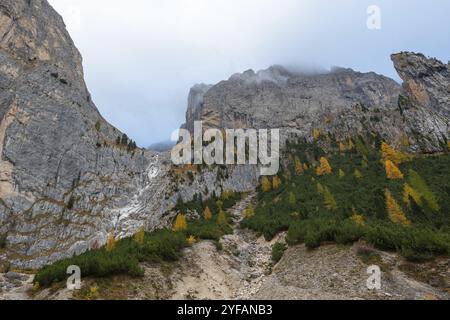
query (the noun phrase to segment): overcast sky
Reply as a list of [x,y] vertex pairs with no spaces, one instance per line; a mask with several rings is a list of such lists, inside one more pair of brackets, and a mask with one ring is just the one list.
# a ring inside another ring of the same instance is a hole
[[[217,83],[235,73],[249,69],[260,70],[274,64],[328,68],[332,66],[350,67],[359,71],[374,71],[399,80],[388,57],[392,53],[405,50],[421,52],[447,62],[450,58],[450,1],[442,0],[423,1],[415,0],[162,0],[48,0],[63,17],[76,44],[83,56],[86,81],[98,108],[107,120],[137,141],[140,146],[147,146],[155,142],[168,140],[172,131],[179,127],[184,121],[189,89],[196,83]],[[367,27],[369,5],[377,5],[381,10],[381,30],[372,30]]]

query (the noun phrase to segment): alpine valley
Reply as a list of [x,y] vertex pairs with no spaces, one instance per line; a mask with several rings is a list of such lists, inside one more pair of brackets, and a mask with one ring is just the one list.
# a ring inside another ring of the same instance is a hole
[[[195,165],[174,166],[169,152],[141,149],[124,133],[110,125],[98,111],[84,82],[82,59],[71,38],[60,15],[44,0],[0,0],[0,299],[450,299],[450,65],[419,53],[403,52],[393,54],[391,58],[403,84],[373,72],[361,73],[351,69],[335,68],[328,72],[306,73],[276,65],[258,72],[249,70],[213,85],[197,84],[190,90],[184,128],[192,132],[196,121],[202,121],[204,129],[281,129],[280,172],[274,176],[260,176],[259,167],[250,165],[218,166]],[[82,290],[66,290],[67,266],[80,266],[82,278]],[[380,265],[382,284],[381,290],[367,290],[367,267]]]

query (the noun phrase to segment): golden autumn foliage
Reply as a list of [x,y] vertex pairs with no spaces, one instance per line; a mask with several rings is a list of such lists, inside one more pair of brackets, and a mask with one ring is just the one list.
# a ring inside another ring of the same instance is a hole
[[321,185],[323,184],[317,183],[317,191],[319,194],[323,194],[324,192],[324,187]]
[[319,129],[315,128],[313,131],[313,136],[315,140],[318,140],[319,139],[321,135],[321,131]]
[[227,225],[228,223],[226,215],[224,211],[222,210],[220,210],[217,221],[217,224],[222,225]]
[[408,160],[408,156],[403,153],[399,151],[396,151],[393,147],[388,144],[384,142],[383,141],[381,148],[381,152],[383,161],[385,162],[389,160],[395,164],[398,165]]
[[278,189],[281,185],[281,180],[278,176],[274,176],[272,180],[272,186],[274,190]]
[[208,208],[210,207],[206,207],[204,211],[204,219],[207,220],[211,220],[212,218],[212,213],[210,209]]
[[321,157],[320,160],[320,166],[316,168],[316,174],[320,176],[325,175],[327,175],[332,173],[332,169],[328,161],[325,157]]
[[185,215],[181,214],[178,214],[175,221],[173,228],[173,231],[177,232],[179,231],[183,231],[187,229],[187,223]]
[[335,199],[333,195],[328,188],[328,187],[321,185],[323,184],[317,183],[317,191],[318,193],[323,195],[325,207],[330,210],[336,210],[338,207]]
[[263,192],[267,192],[271,190],[272,186],[272,185],[268,177],[264,176],[262,179],[261,185],[262,183],[262,188]]
[[410,198],[413,198],[416,203],[420,206],[422,206],[422,202],[421,195],[415,190],[407,183],[405,183],[403,191],[403,202],[409,207],[411,206],[411,202]]
[[346,176],[345,172],[341,169],[339,169],[339,177],[342,178]]
[[116,241],[115,237],[113,233],[108,233],[106,245],[106,251],[109,252],[113,251],[116,246]]
[[403,173],[400,170],[391,160],[386,160],[385,162],[385,166],[386,174],[387,178],[393,180],[399,179],[403,179],[404,177]]
[[450,151],[450,140],[448,141],[447,142],[448,151]]
[[395,199],[390,191],[386,188],[385,190],[385,194],[386,206],[390,220],[395,223],[396,223],[408,226],[412,223],[407,219],[402,209]]
[[186,239],[186,241],[188,245],[188,246],[192,247],[197,241],[195,237],[195,236],[192,235],[190,236]]
[[303,166],[303,168],[305,171],[309,169],[309,167],[307,163],[304,163]]
[[146,229],[142,228],[135,234],[134,233],[133,239],[135,242],[141,245],[144,243],[145,235],[145,230]]
[[233,197],[234,193],[235,192],[231,191],[227,190],[228,191],[224,191],[221,196],[221,199],[226,200],[227,200]]
[[356,169],[355,168],[354,175],[357,179],[362,179],[363,177],[362,172],[361,174],[360,170]]
[[347,150],[352,150],[356,147],[355,146],[353,142],[352,139],[349,139],[347,147]]
[[415,171],[411,169],[410,168],[409,175],[409,183],[418,193],[433,211],[439,211],[440,207],[437,198],[420,175]]
[[364,226],[365,225],[365,221],[363,216],[358,214],[354,213],[351,218],[351,220],[355,222],[357,224],[361,226]]
[[255,211],[253,206],[251,205],[246,209],[244,211],[244,216],[247,218],[249,218],[255,215]]
[[95,283],[94,285],[90,287],[88,292],[86,293],[85,298],[88,300],[95,300],[97,299],[99,295],[98,291],[98,287]]
[[295,171],[297,175],[302,175],[304,172],[304,168],[299,158],[297,157],[295,157],[294,165]]
[[338,207],[335,199],[333,195],[327,187],[324,187],[324,192],[323,192],[325,207],[330,210],[337,210]]
[[340,142],[339,145],[339,150],[342,154],[343,153],[347,150],[347,146],[342,142]]

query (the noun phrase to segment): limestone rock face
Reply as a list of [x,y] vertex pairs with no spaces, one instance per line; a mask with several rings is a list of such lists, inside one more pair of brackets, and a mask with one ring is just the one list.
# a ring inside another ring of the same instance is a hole
[[311,133],[313,128],[322,128],[335,131],[342,135],[349,134],[363,128],[362,117],[378,113],[380,117],[397,111],[397,104],[400,87],[396,82],[388,78],[372,73],[362,74],[349,69],[343,69],[337,68],[328,73],[316,74],[305,74],[293,72],[279,66],[275,66],[257,73],[249,70],[241,74],[233,75],[229,80],[221,82],[209,89],[204,95],[202,105],[194,110],[187,113],[196,115],[195,120],[204,120],[204,127],[238,128],[283,128],[301,132],[306,136]]
[[[238,74],[209,88],[202,96],[202,104],[189,106],[186,128],[192,128],[192,121],[202,120],[205,127],[234,128],[280,128],[286,136],[294,135],[311,139],[315,128],[325,133],[331,133],[339,139],[351,137],[361,133],[378,133],[383,138],[395,145],[400,145],[408,136],[410,151],[435,152],[443,150],[443,137],[448,136],[448,67],[435,60],[429,60],[420,55],[407,53],[406,57],[416,57],[414,66],[398,71],[405,80],[404,89],[392,79],[373,73],[360,73],[350,69],[336,68],[327,73],[298,73],[279,66],[274,66],[256,73],[251,70]],[[398,105],[410,95],[422,111],[417,114],[408,116]],[[423,79],[422,72],[428,75],[428,79]],[[414,131],[419,131],[423,135],[416,135]]]
[[92,102],[83,78],[82,59],[66,30],[62,19],[45,0],[0,0],[0,216],[0,235],[7,236],[6,257],[13,265],[27,268],[36,267],[103,243],[107,233],[117,228],[111,208],[126,206],[136,192],[148,184],[148,171],[155,155],[138,149],[128,150],[126,146],[118,145],[115,140],[123,135],[103,119]]
[[450,64],[446,65],[435,59],[431,59],[427,58],[421,54],[416,54],[408,52],[401,53],[392,55],[392,60],[397,71],[404,82],[401,96],[399,100],[399,107],[408,125],[417,139],[422,151],[429,152],[433,152],[441,150],[449,136],[450,128]]
[[198,84],[191,88],[189,93],[188,100],[188,106],[186,114],[186,123],[182,127],[193,133],[194,128],[193,124],[195,120],[200,118],[203,107],[204,100],[204,96],[213,85]]
[[[60,259],[103,245],[109,233],[121,237],[130,236],[142,227],[150,231],[170,224],[172,216],[168,213],[180,197],[189,202],[198,193],[209,195],[227,190],[248,191],[256,185],[256,171],[234,168],[223,181],[217,182],[217,169],[206,170],[193,181],[178,181],[173,175],[169,154],[129,148],[127,137],[104,120],[92,101],[83,78],[82,58],[66,30],[63,20],[45,0],[0,0],[0,239],[6,238],[6,248],[0,248],[0,260],[19,268],[37,268]],[[208,87],[200,86],[191,93],[190,106],[200,105],[202,94]]]

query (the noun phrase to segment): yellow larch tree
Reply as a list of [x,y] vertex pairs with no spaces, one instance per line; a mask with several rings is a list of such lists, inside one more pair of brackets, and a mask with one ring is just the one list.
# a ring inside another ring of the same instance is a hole
[[250,205],[247,209],[244,210],[244,216],[247,218],[249,218],[255,215],[255,210],[253,206],[254,205]]
[[420,206],[422,206],[422,202],[421,195],[415,190],[407,183],[404,184],[403,195],[403,201],[409,208],[411,205],[410,197],[411,198],[413,198],[416,203]]
[[281,185],[281,180],[278,176],[274,176],[272,180],[272,186],[274,190],[279,189],[279,188]]
[[338,207],[335,199],[333,195],[328,188],[329,187],[324,187],[323,190],[323,194],[325,206],[328,210],[337,210]]
[[405,154],[401,152],[396,150],[391,146],[387,143],[383,142],[381,146],[381,152],[383,161],[385,162],[389,160],[395,164],[398,165],[408,160],[408,156]]
[[365,220],[363,215],[357,213],[355,209],[353,207],[353,215],[351,216],[351,220],[355,222],[357,224],[361,226],[364,226],[365,224]]
[[317,192],[320,194],[324,194],[324,188],[321,183],[318,182],[317,185]]
[[390,191],[386,188],[385,190],[385,194],[386,206],[390,220],[395,223],[396,223],[408,226],[412,223],[407,219],[402,209],[395,199]]
[[427,185],[425,181],[417,172],[411,169],[409,171],[409,183],[417,192],[423,199],[433,211],[439,211],[440,209],[439,203],[437,198],[433,192]]
[[144,243],[145,235],[145,229],[142,227],[138,232],[134,234],[133,239],[135,242],[141,245]]
[[316,172],[319,176],[331,174],[332,173],[332,169],[328,161],[325,157],[321,157],[320,160],[320,166],[316,168]]
[[267,192],[270,191],[272,186],[270,181],[268,177],[266,176],[264,176],[261,183],[263,192]]
[[307,163],[304,163],[303,166],[303,168],[305,171],[309,169],[309,167]]
[[186,241],[188,245],[188,246],[192,247],[196,242],[197,241],[195,237],[196,236],[190,235],[186,240]]
[[313,136],[315,140],[318,140],[319,139],[321,135],[321,131],[319,129],[315,128],[313,131]]
[[106,247],[106,251],[109,252],[113,251],[116,246],[116,241],[115,237],[113,233],[108,233],[107,238]]
[[361,174],[360,170],[356,169],[355,168],[354,175],[357,179],[362,179],[363,177],[362,172]]
[[208,208],[210,207],[206,207],[204,211],[204,219],[207,220],[211,220],[212,218],[212,213],[210,209]]
[[226,215],[224,211],[222,210],[220,210],[217,220],[217,224],[222,225],[227,225],[228,223]]
[[342,153],[344,153],[347,149],[346,145],[342,142],[340,142],[339,145],[339,151]]
[[349,139],[348,141],[347,150],[352,150],[356,147],[355,146],[353,142],[352,139]]
[[294,165],[296,174],[298,175],[302,175],[304,172],[304,168],[299,158],[297,157],[295,157]]
[[393,180],[403,179],[404,177],[403,173],[400,170],[391,160],[387,160],[386,159],[385,164],[386,175],[388,179]]
[[342,178],[346,176],[345,172],[341,169],[339,169],[339,177]]
[[173,231],[177,232],[179,231],[183,231],[187,229],[187,223],[185,215],[180,213],[180,214],[177,215],[173,228]]

